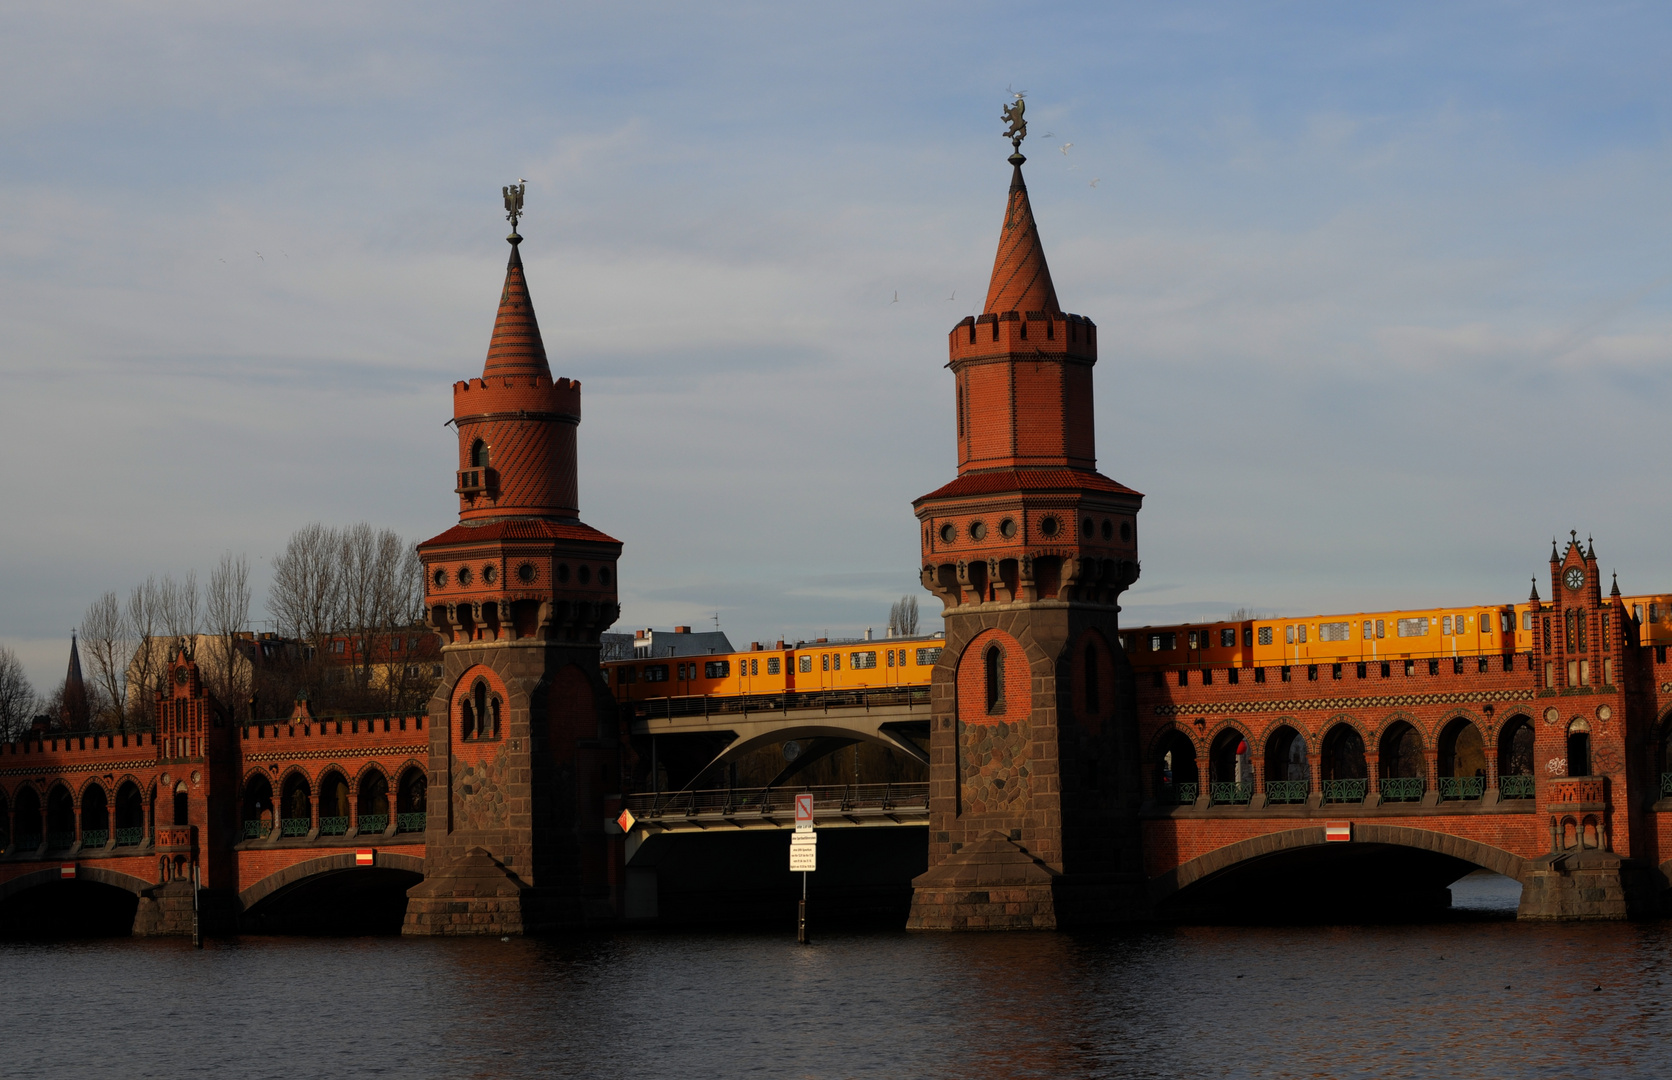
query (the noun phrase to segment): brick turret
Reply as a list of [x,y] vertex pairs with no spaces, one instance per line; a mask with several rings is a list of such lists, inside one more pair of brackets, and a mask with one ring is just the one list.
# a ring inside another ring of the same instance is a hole
[[503,934],[570,924],[612,909],[602,797],[619,789],[618,744],[612,703],[599,675],[599,634],[618,617],[615,569],[622,544],[579,521],[576,450],[581,384],[552,377],[530,297],[513,216],[512,249],[482,376],[454,384],[454,423],[459,439],[458,525],[420,545],[429,622],[442,636],[443,677],[429,708],[431,748],[425,882],[409,894],[406,932]]
[[1143,496],[1096,471],[1091,375],[1098,355],[1093,321],[1060,310],[1017,154],[984,313],[961,321],[948,336],[957,421],[958,477],[913,503],[922,534],[922,584],[943,601],[947,642],[932,685],[930,870],[916,881],[910,926],[919,929],[1046,927],[1097,912],[1102,919],[1139,912],[1135,724],[1131,673],[1117,641],[1118,596],[1138,577],[1136,518]]

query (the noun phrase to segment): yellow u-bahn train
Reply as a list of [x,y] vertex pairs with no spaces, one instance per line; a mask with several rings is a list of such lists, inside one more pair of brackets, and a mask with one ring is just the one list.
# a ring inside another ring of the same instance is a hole
[[[1251,667],[1425,659],[1531,652],[1534,640],[1533,620],[1551,609],[1548,605],[1467,606],[1136,627],[1120,631],[1120,643],[1135,669]],[[878,692],[926,690],[945,641],[941,635],[871,640],[783,644],[723,654],[607,661],[603,673],[616,699],[642,713],[702,711],[712,699],[765,699],[781,703]],[[1672,646],[1672,594],[1623,597],[1629,630],[1641,645]]]

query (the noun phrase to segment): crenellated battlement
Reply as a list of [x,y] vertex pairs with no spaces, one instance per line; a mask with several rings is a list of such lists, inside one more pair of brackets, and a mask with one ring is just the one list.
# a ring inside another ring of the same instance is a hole
[[1005,311],[965,317],[949,333],[950,362],[955,365],[964,361],[1002,356],[1018,352],[1056,354],[1064,358],[1092,362],[1096,361],[1096,325],[1091,319],[1070,313],[1038,311]]
[[479,377],[457,382],[453,386],[455,420],[491,414],[511,412],[553,413],[579,421],[581,386],[579,381],[565,378],[553,379],[548,376],[519,376]]

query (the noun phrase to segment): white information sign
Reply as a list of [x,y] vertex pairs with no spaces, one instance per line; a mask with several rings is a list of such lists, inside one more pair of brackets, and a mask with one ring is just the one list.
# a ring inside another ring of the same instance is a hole
[[795,833],[791,839],[789,869],[793,872],[816,872],[816,832],[809,831]]
[[795,796],[795,815],[796,827],[798,831],[809,831],[813,829],[813,793],[800,793]]

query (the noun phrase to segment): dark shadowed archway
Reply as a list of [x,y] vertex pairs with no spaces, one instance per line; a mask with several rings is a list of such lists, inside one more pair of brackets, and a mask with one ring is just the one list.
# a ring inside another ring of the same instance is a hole
[[352,850],[301,862],[263,878],[240,894],[240,928],[243,932],[335,936],[399,934],[405,913],[406,891],[423,880],[422,858],[378,850],[374,866],[359,866]]

